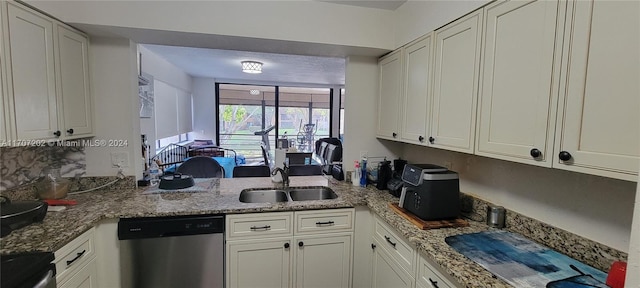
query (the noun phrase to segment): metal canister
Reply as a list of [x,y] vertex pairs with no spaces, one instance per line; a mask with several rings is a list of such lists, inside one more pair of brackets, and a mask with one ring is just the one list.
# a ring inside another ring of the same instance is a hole
[[488,206],[487,211],[487,225],[491,227],[498,228],[504,228],[505,226],[505,208],[501,206]]

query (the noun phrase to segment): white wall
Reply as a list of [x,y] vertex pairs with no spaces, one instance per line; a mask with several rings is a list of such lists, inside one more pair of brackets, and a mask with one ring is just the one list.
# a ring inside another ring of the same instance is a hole
[[179,68],[145,47],[144,45],[138,45],[138,50],[142,55],[142,72],[147,73],[153,76],[155,80],[159,80],[181,90],[191,93],[192,91],[192,77]]
[[99,25],[208,34],[227,35],[255,38],[320,43],[389,49],[393,49],[392,11],[333,4],[316,1],[190,1],[186,3],[182,1],[26,1],[30,4],[66,22]]
[[387,156],[391,159],[395,158],[396,154],[392,151],[401,152],[401,144],[389,141],[379,140],[375,138],[376,131],[378,82],[378,72],[377,59],[368,57],[352,56],[347,59],[345,81],[345,90],[348,95],[345,99],[345,119],[343,153],[343,166],[346,171],[353,171],[353,160],[360,160],[360,151],[367,151],[368,156]]
[[479,0],[437,1],[409,0],[397,9],[393,16],[394,29],[393,31],[395,48],[400,47],[423,35],[440,27],[478,8],[492,0]]
[[136,44],[126,39],[92,37],[90,45],[90,68],[92,80],[92,88],[95,104],[95,139],[110,140],[120,140],[127,141],[127,145],[120,147],[89,147],[85,148],[87,166],[87,176],[115,176],[117,172],[116,168],[111,167],[111,152],[128,152],[129,162],[124,169],[125,175],[132,175],[141,176],[142,172],[141,168],[142,162],[141,158],[140,129],[138,118],[139,113],[138,109],[136,55]]
[[453,163],[452,170],[458,172],[461,178],[461,191],[478,197],[530,217],[622,251],[628,251],[636,183],[554,169],[545,168],[436,149],[406,144],[403,156],[411,163],[430,163],[443,165],[447,162]]
[[201,140],[211,139],[215,141],[216,137],[216,125],[215,118],[217,111],[217,106],[215,100],[215,79],[196,77],[193,80],[193,132],[189,134],[192,139],[203,139]]
[[[163,82],[188,93],[192,93],[193,78],[188,74],[162,57],[151,51],[142,45],[137,45],[138,51],[141,55],[141,60],[142,72],[152,76],[154,80],[158,80]],[[140,120],[141,133],[147,135],[148,142],[150,146],[150,155],[155,155],[156,151],[156,140],[158,140],[155,135],[156,131],[156,109],[153,109],[152,118],[139,118]],[[153,85],[153,81],[151,81],[149,85]]]

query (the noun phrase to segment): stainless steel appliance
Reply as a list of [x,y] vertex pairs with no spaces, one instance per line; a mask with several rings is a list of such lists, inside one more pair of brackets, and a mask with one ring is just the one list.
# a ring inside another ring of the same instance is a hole
[[487,209],[487,225],[491,227],[498,228],[504,228],[505,226],[505,217],[506,211],[504,207],[500,206],[488,206]]
[[414,214],[424,220],[434,220],[449,219],[458,217],[460,211],[459,188],[459,178],[457,173],[436,165],[428,164],[408,164],[404,167],[402,178],[405,186],[402,190],[400,198],[399,206]]
[[27,253],[0,255],[1,278],[1,287],[6,288],[56,288],[56,281],[55,277],[56,273],[54,261],[54,252],[31,252]]
[[121,272],[123,276],[123,287],[224,287],[224,215],[219,215],[189,216],[121,219],[118,224],[118,236],[121,241]]

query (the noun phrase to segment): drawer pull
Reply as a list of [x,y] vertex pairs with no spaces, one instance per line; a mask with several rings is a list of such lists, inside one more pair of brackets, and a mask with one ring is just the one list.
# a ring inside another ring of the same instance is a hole
[[439,282],[432,280],[430,277],[429,280],[431,284],[434,288],[439,288],[438,284],[437,283]]
[[269,225],[264,225],[266,226],[261,226],[259,227],[255,226],[251,226],[250,229],[255,231],[256,230],[270,230],[271,226]]
[[78,252],[76,256],[73,259],[69,260],[66,261],[67,267],[69,266],[84,255],[86,251],[86,250],[81,251],[83,252]]
[[397,243],[392,242],[390,238],[391,237],[389,237],[385,235],[384,237],[386,241],[394,247],[395,250],[396,244]]
[[317,227],[318,226],[327,225],[333,225],[334,223],[334,221],[328,221],[324,222],[316,222]]

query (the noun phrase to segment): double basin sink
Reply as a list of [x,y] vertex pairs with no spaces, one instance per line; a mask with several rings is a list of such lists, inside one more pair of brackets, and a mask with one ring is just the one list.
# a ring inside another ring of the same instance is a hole
[[246,189],[241,191],[239,201],[245,203],[272,203],[277,202],[300,201],[325,200],[333,199],[337,198],[336,192],[327,187],[301,187],[299,188],[293,187],[278,189]]

